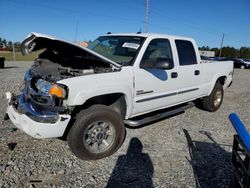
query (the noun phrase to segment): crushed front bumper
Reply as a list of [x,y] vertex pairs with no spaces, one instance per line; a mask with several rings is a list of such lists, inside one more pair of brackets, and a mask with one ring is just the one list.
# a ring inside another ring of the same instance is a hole
[[[10,101],[9,102],[7,109],[7,113],[10,119],[15,126],[34,138],[54,138],[63,136],[63,135],[68,124],[70,120],[71,116],[67,114],[57,114],[51,113],[47,111],[46,113],[43,111],[39,111],[34,107],[36,106],[33,107],[31,103],[25,101],[24,98],[24,94],[20,95],[20,96],[16,97],[14,104],[13,101],[13,97],[8,99],[8,97],[6,98]],[[21,106],[21,110],[16,108]]]

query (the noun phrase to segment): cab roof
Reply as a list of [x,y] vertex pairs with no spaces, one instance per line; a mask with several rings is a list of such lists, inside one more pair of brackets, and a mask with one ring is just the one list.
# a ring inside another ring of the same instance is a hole
[[153,33],[114,33],[114,34],[112,33],[110,34],[102,35],[105,36],[133,36],[137,37],[136,36],[140,37],[149,38],[149,37],[152,38],[167,38],[180,39],[189,40],[193,40],[192,38],[183,36],[171,35],[167,34]]

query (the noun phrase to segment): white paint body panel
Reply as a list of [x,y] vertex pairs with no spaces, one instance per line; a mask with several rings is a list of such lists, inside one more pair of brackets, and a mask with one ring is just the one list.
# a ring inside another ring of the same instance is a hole
[[[215,62],[207,64],[202,64],[200,58],[198,49],[195,41],[191,38],[174,36],[170,35],[154,34],[149,33],[147,34],[112,34],[107,36],[117,35],[122,36],[137,36],[146,37],[146,39],[138,54],[133,66],[122,67],[121,71],[110,73],[98,74],[76,77],[59,81],[59,83],[67,85],[69,92],[66,104],[70,106],[82,105],[90,98],[106,94],[119,93],[124,93],[127,105],[127,110],[126,119],[160,109],[172,106],[193,100],[201,97],[208,96],[211,92],[217,79],[222,76],[226,76],[227,78],[224,87],[226,87],[232,82],[232,75],[228,75],[233,71],[233,62]],[[156,39],[156,38],[167,39],[170,41],[175,67],[170,70],[159,70],[155,69],[150,71],[139,68],[140,62],[147,47],[151,40]],[[191,41],[194,47],[197,58],[197,65],[179,66],[178,56],[175,44],[175,39],[178,39]],[[173,95],[145,102],[139,103],[135,102],[151,97],[156,97],[160,95],[166,95],[176,93],[178,95]],[[142,95],[135,95],[140,90],[149,91],[153,90],[155,92]],[[174,79],[169,78],[172,72],[178,72],[178,78]],[[201,75],[197,76],[194,75],[194,70],[199,70]],[[157,78],[154,74],[160,75],[162,78]],[[193,90],[195,91],[183,93],[188,90]]]
[[103,95],[105,94],[120,93],[124,94],[127,105],[127,117],[132,113],[133,105],[132,103],[134,94],[133,85],[133,69],[132,65],[127,67],[123,67],[121,71],[108,73],[88,75],[84,76],[75,77],[59,81],[59,83],[63,84],[67,86],[69,90],[67,102],[67,106],[71,106],[82,105],[89,99],[93,97]]

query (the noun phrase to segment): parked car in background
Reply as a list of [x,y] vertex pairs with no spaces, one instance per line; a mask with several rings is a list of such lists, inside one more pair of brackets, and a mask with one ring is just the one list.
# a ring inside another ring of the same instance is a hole
[[202,63],[206,63],[217,62],[229,61],[233,61],[235,60],[231,58],[221,57],[212,57],[202,56],[201,54],[201,59]]
[[210,57],[201,55],[200,58],[201,56],[201,60],[207,60],[212,61],[213,59],[213,57]]
[[240,59],[236,58],[238,59],[233,59],[234,63],[234,68],[249,69],[250,69],[250,60],[246,59]]
[[224,57],[213,57],[212,60],[215,61],[223,61],[227,59]]

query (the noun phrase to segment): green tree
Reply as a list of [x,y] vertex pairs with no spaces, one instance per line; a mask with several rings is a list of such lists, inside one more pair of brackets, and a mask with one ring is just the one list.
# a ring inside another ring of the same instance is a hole
[[239,54],[241,58],[250,58],[250,48],[248,47],[241,47],[239,50]]
[[16,51],[19,52],[21,51],[21,43],[19,42],[15,42],[14,45]]
[[12,41],[8,41],[7,46],[6,44],[6,49],[10,51],[12,51]]
[[203,46],[198,48],[200,49],[198,50],[202,50],[209,51],[210,50],[209,46]]
[[211,48],[210,50],[215,52],[215,56],[219,56],[219,50],[220,52],[219,48]]
[[238,54],[237,49],[236,49],[233,47],[226,46],[228,47],[224,47],[222,48],[222,52],[221,56],[224,57],[233,58],[237,57]]
[[7,39],[3,39],[2,42],[2,48],[6,48],[7,41],[5,40]]

